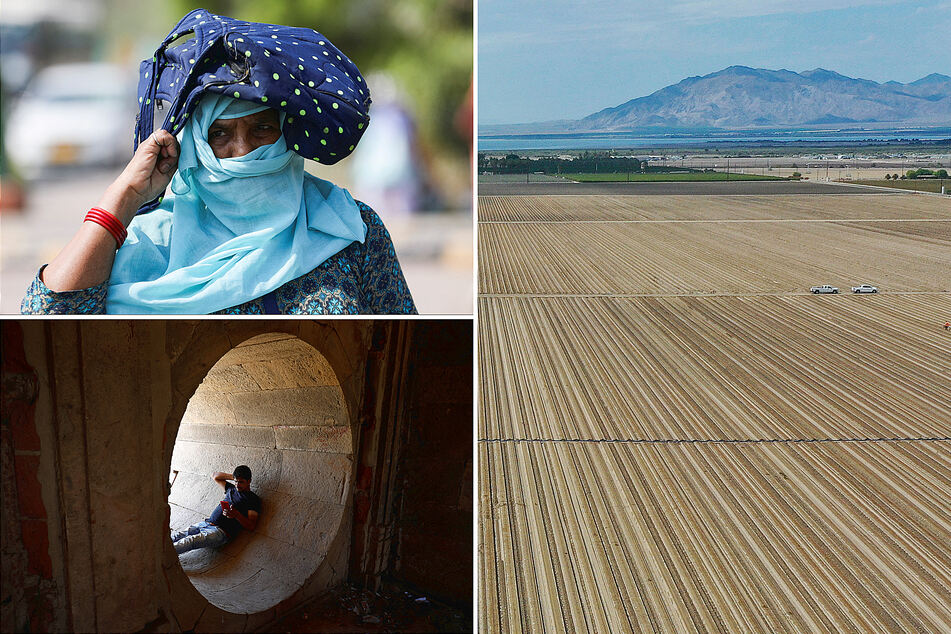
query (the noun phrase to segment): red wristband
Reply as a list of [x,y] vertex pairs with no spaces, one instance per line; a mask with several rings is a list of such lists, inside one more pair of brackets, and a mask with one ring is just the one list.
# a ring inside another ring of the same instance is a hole
[[117,244],[117,249],[122,246],[127,236],[127,231],[121,222],[113,215],[100,208],[94,207],[89,210],[83,222],[89,221],[98,224],[107,230],[113,237]]

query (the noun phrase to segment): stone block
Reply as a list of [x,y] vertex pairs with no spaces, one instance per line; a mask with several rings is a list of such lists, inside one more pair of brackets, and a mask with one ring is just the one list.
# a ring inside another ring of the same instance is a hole
[[316,420],[322,422],[329,418],[339,421],[346,420],[342,392],[340,388],[335,386],[316,386],[314,387],[257,392],[230,395],[231,407],[237,423],[255,425],[283,425],[294,426],[314,424]]
[[201,591],[201,587],[194,583],[195,576],[201,574],[206,573],[216,568],[227,564],[234,557],[231,557],[221,549],[200,548],[183,553],[178,555],[179,563],[195,586]]
[[229,424],[235,424],[236,420],[229,395],[215,392],[197,393],[189,399],[182,421],[184,423]]
[[231,550],[231,556],[216,552],[212,549],[199,549],[184,554],[179,558],[183,561],[186,556],[194,554],[198,555],[209,552],[216,556],[214,560],[208,560],[215,565],[209,565],[202,569],[189,573],[189,577],[194,586],[206,597],[211,593],[240,587],[262,569],[266,563],[248,555],[245,551]]
[[[243,464],[249,466],[252,472],[252,490],[277,488],[281,472],[280,463],[284,452],[274,449],[269,449],[183,441],[176,443],[172,458],[171,469],[179,471],[179,481],[186,472],[206,477],[211,486],[217,486],[211,477],[215,471],[229,473],[237,466]],[[177,481],[173,489],[179,486]]]
[[178,431],[177,442],[196,442],[262,448],[275,448],[275,431],[272,427],[264,426],[233,425],[183,422]]
[[259,391],[262,387],[242,365],[234,364],[228,364],[229,353],[211,368],[196,392],[196,395],[207,391],[227,393],[251,391]]
[[300,594],[302,600],[310,599],[324,593],[329,588],[344,581],[347,575],[347,564],[350,554],[350,523],[348,519],[331,541],[324,559],[305,583]]
[[373,322],[367,321],[336,322],[332,331],[324,337],[322,345],[316,346],[332,367],[338,380],[342,383],[356,373],[362,377],[373,326]]
[[304,355],[312,355],[317,352],[313,347],[295,336],[284,334],[280,338],[260,339],[255,338],[232,348],[226,355],[222,357],[220,363],[227,365],[241,365],[268,360],[270,361],[298,357]]
[[282,597],[290,596],[300,587],[286,579],[262,569],[253,577],[245,582],[239,590],[225,590],[208,593],[207,598],[220,608],[242,615],[249,615],[273,608],[279,603]]
[[304,498],[281,493],[274,493],[269,499],[267,513],[262,514],[256,533],[261,533],[276,539],[290,543],[296,546],[318,552],[322,556],[333,537],[340,528],[343,517],[344,505]]
[[285,389],[299,387],[339,385],[337,378],[326,359],[310,346],[306,346],[307,350],[302,352],[299,356],[276,359],[269,358],[258,361],[245,363],[240,367],[263,389]]
[[279,426],[273,428],[277,449],[288,450],[313,451],[330,453],[351,454],[353,441],[350,427],[346,425],[336,425],[334,419],[326,419],[332,424],[325,426]]
[[305,498],[343,504],[346,492],[349,488],[353,460],[349,456],[338,454],[291,451],[283,451],[281,477],[278,491]]
[[172,488],[168,498],[168,503],[207,517],[222,498],[223,490],[206,475],[186,472],[180,472],[178,478]]

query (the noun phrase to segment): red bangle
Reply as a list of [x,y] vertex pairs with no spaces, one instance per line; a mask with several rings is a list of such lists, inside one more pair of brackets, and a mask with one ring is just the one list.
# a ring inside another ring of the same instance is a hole
[[98,224],[107,230],[114,238],[117,244],[117,249],[122,246],[127,236],[127,230],[120,221],[113,215],[100,208],[92,207],[83,220]]

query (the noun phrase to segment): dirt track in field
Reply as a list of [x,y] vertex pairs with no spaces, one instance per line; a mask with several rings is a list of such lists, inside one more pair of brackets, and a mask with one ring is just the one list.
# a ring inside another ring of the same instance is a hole
[[[951,620],[951,457],[951,334],[940,327],[951,315],[951,206],[945,199],[919,196],[807,196],[756,197],[630,196],[480,198],[480,232],[480,627],[486,632],[861,632],[948,631]],[[832,283],[842,287],[862,281],[882,287],[880,296],[814,296],[804,292],[811,284]]]

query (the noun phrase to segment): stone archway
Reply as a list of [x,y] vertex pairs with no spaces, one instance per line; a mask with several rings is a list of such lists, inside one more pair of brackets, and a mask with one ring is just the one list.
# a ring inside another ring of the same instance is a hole
[[231,471],[236,464],[248,464],[253,471],[252,488],[264,501],[260,523],[254,533],[244,533],[220,550],[203,549],[183,554],[179,559],[191,583],[212,604],[231,613],[252,614],[274,606],[300,589],[326,557],[334,537],[340,531],[350,486],[353,448],[352,435],[340,385],[324,356],[298,338],[284,333],[253,337],[228,352],[211,368],[189,402],[179,429],[172,457],[170,479],[170,526],[174,531],[206,519],[221,497],[221,488],[210,477],[214,471]]
[[[178,333],[170,323],[171,399],[165,425],[165,473],[172,479],[179,472],[169,496],[169,526],[176,526],[211,511],[220,498],[220,489],[199,487],[186,494],[184,484],[200,482],[198,462],[221,461],[226,464],[205,467],[208,484],[211,473],[247,463],[254,470],[253,490],[264,490],[264,511],[258,532],[240,537],[220,551],[220,557],[183,555],[181,564],[168,538],[168,528],[163,535],[163,568],[170,587],[176,621],[203,630],[236,626],[235,615],[257,614],[256,622],[346,579],[352,511],[353,452],[359,443],[358,409],[363,390],[362,361],[352,354],[365,349],[370,331],[362,324],[319,324],[287,321],[221,326],[208,321]],[[297,392],[298,403],[283,407],[273,393],[281,385]],[[202,443],[213,451],[206,457],[192,447],[177,456],[179,439],[186,444]],[[235,449],[260,460],[257,470],[250,459],[232,463]],[[322,407],[302,408],[309,388]],[[314,424],[293,424],[293,415],[309,417]],[[222,394],[231,394],[232,406],[224,409]],[[262,421],[266,416],[270,424],[248,424]],[[256,375],[253,386],[246,381]]]

